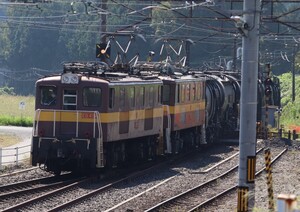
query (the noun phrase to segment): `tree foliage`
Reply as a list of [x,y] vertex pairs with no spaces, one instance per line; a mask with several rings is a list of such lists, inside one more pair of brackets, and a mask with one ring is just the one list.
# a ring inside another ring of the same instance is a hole
[[[77,14],[70,13],[70,4],[47,4],[40,8],[17,8],[15,7],[7,9],[7,15],[11,19],[6,23],[2,23],[3,29],[0,33],[0,37],[1,49],[0,54],[5,60],[10,68],[17,70],[22,70],[34,67],[46,69],[52,69],[59,65],[62,61],[66,60],[81,59],[79,60],[91,59],[94,55],[94,50],[96,41],[99,36],[95,27],[88,23],[94,23],[99,26],[99,15],[92,15],[84,13],[84,5],[77,5]],[[36,20],[36,25],[32,22]]]
[[3,86],[5,87],[0,87],[0,95],[14,95],[12,96],[16,95],[14,91],[14,89],[15,88],[11,87]]
[[[5,13],[0,11],[1,16],[8,17],[0,22],[0,64],[15,73],[19,73],[33,69],[54,71],[61,68],[61,63],[65,61],[86,60],[95,60],[95,45],[101,41],[101,25],[103,12],[100,7],[101,1],[55,1],[45,4],[40,3],[36,6],[15,5],[10,7],[5,7]],[[228,60],[232,60],[234,49],[241,46],[241,39],[219,32],[233,26],[233,22],[220,22],[211,18],[219,15],[214,11],[200,6],[190,10],[192,7],[184,8],[189,2],[181,2],[163,1],[157,2],[119,0],[117,1],[108,1],[106,30],[111,33],[121,30],[133,31],[143,36],[147,42],[136,36],[126,56],[128,60],[139,54],[139,60],[146,60],[149,51],[155,51],[154,61],[163,60],[164,56],[158,57],[163,43],[156,41],[173,36],[179,38],[187,38],[195,45],[183,45],[183,49],[189,47],[189,66],[200,68],[209,69],[225,67]],[[20,84],[16,79],[22,77],[10,77],[10,81],[17,81],[13,86],[21,86],[15,89],[16,93],[26,90],[32,92],[36,75],[31,70],[32,77],[30,82],[24,81]],[[276,10],[283,14],[296,4],[287,5],[275,4]],[[290,70],[290,63],[272,58],[277,64],[281,62],[282,72]],[[122,48],[126,49],[128,38],[119,39]],[[296,70],[300,70],[300,58],[298,54]],[[172,46],[177,52],[181,47],[181,43]],[[117,54],[119,50],[112,49],[111,54]],[[188,19],[192,15],[203,18]],[[273,45],[274,51],[278,51],[280,47]],[[184,7],[177,11],[176,7]],[[283,16],[283,21],[289,16]],[[28,86],[24,90],[23,85]],[[171,49],[168,53],[173,54]],[[261,61],[262,63],[270,61]]]
[[[176,21],[175,14],[171,11],[166,10],[166,9],[171,7],[171,6],[170,2],[162,2],[162,6],[153,9],[152,16],[152,25],[155,31],[155,35],[158,36],[164,35],[164,36],[169,34],[170,33],[175,29],[175,25],[174,25]],[[167,26],[166,24],[167,22]]]
[[281,122],[286,125],[290,125],[297,124],[299,125],[300,121],[300,75],[295,76],[295,94],[296,94],[294,103],[292,100],[292,76],[291,72],[288,73],[286,73],[279,76],[281,89],[281,102],[283,110],[282,111],[281,118]]

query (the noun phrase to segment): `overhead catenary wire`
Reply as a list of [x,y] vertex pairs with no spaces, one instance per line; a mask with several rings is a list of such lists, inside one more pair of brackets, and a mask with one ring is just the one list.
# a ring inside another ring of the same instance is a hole
[[[99,22],[100,18],[99,14],[91,12],[90,14],[86,14],[82,0],[73,1],[71,0],[52,0],[51,3],[38,5],[44,8],[42,13],[38,8],[30,6],[8,6],[21,11],[30,10],[35,13],[34,16],[11,16],[5,17],[0,16],[0,20],[1,28],[12,28],[20,26],[24,26],[34,30],[60,30],[66,32],[74,32],[91,33],[97,35],[99,32]],[[188,37],[199,43],[215,45],[227,45],[232,46],[232,44],[228,44],[228,42],[232,42],[238,32],[233,26],[232,21],[224,19],[220,16],[216,15],[216,17],[188,17],[176,16],[169,18],[165,18],[165,22],[158,23],[144,22],[138,25],[139,28],[144,30],[156,26],[166,27],[165,26],[171,26],[174,34],[176,31],[178,39],[183,34],[179,34],[188,30],[191,32]],[[162,5],[148,1],[128,1],[126,4],[128,8],[123,10],[128,12],[142,8],[149,7],[149,14],[150,12],[150,6]],[[137,13],[126,16],[126,20],[130,23],[128,24],[106,24],[106,27],[110,28],[108,33],[113,33],[115,28],[127,27],[131,22],[136,22],[141,20],[140,18],[145,16]],[[269,42],[279,42],[286,38],[289,42],[296,41],[292,35],[291,37],[284,35],[278,36],[277,41],[273,40],[272,33],[271,31],[266,35],[261,35],[261,38]],[[193,7],[190,5],[186,5],[179,1],[177,2],[172,2],[172,7],[165,9],[171,12],[176,11],[186,11]],[[82,7],[76,14],[70,13],[70,6],[71,2],[76,2],[77,6]],[[60,9],[55,11],[47,6],[53,4],[60,4],[66,6],[67,10]],[[108,7],[118,6],[123,7],[120,2],[115,1],[107,1]],[[94,12],[98,11],[99,7],[99,1],[90,1],[93,6]],[[120,17],[120,14],[116,14],[109,10],[109,17]],[[157,35],[153,34],[148,34],[144,37],[155,39]],[[183,23],[190,18],[193,21],[191,26]],[[201,9],[200,4],[204,3],[210,6],[206,0],[197,5],[196,9]],[[217,25],[213,22],[222,20],[225,25]],[[173,33],[166,32],[159,36],[168,36]],[[56,15],[45,15],[48,13],[53,13]],[[0,5],[0,7],[9,7],[6,5]],[[211,23],[204,23],[203,19]],[[84,24],[84,28],[77,27]],[[90,18],[95,20],[87,20]],[[196,33],[198,35],[191,35]]]
[[[228,27],[224,28],[218,28],[211,26],[204,26],[195,27],[196,24],[203,24],[200,22],[201,23],[195,22],[197,23],[193,23],[194,27],[188,26],[184,26],[187,28],[185,29],[194,30],[198,30],[204,32],[206,31],[208,27],[212,28],[211,29],[211,30],[220,31],[220,33],[224,33],[226,34],[228,32],[222,32],[222,30],[226,30],[230,29]],[[37,18],[41,19],[45,18],[46,19],[53,19],[61,17],[63,18],[67,18],[76,17],[77,15],[77,14],[66,14],[64,15],[58,16],[38,17],[26,17],[28,18],[37,19]],[[168,10],[177,10],[186,9],[190,7],[191,6],[186,6],[181,3],[175,3],[177,2],[173,3],[175,6]],[[146,3],[142,3],[134,2],[133,3],[129,2],[128,5],[131,6],[146,6],[146,7],[150,5],[151,7],[152,3],[150,2]],[[57,3],[69,4],[72,2],[82,3],[82,1],[52,1],[50,2]],[[62,25],[66,26],[68,24],[64,23],[55,23],[51,24],[54,25],[56,24],[59,28],[61,24]],[[112,3],[108,3],[108,5],[113,5],[115,6],[119,4],[114,1],[110,2]],[[90,2],[95,4],[92,8],[97,7],[96,5],[97,1],[90,1]],[[212,3],[206,1],[199,4],[197,4],[197,6],[202,4]],[[78,16],[83,14],[83,11],[82,13],[78,13],[78,14]],[[87,21],[86,23],[91,25],[91,23]],[[38,23],[34,23],[35,28]],[[236,30],[233,28],[229,30]],[[115,27],[119,27],[116,24]],[[113,15],[118,15],[116,14],[110,14]],[[73,21],[69,21],[67,22],[71,22]],[[89,26],[93,27],[92,25]],[[146,25],[143,26],[146,27]],[[180,5],[182,6],[177,6]],[[75,21],[74,24],[76,23]],[[46,27],[41,27],[44,28]]]

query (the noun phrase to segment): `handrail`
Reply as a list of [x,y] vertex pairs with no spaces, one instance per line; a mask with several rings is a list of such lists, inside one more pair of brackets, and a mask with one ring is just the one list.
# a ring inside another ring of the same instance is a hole
[[[18,165],[20,161],[27,160],[29,157],[31,149],[31,144],[28,144],[30,145],[26,145],[17,147],[6,147],[0,148],[0,170],[2,170],[4,164],[13,164]],[[29,154],[28,157],[24,157],[23,159],[20,159],[19,155],[23,155],[25,154]],[[26,148],[29,150],[19,151]],[[7,160],[5,159],[8,158]]]
[[100,117],[100,113],[97,111],[84,111],[64,110],[57,110],[41,109],[37,109],[35,112],[35,117],[33,127],[33,135],[36,136],[38,135],[39,124],[40,122],[40,117],[43,112],[52,112],[53,114],[53,137],[56,137],[56,123],[58,122],[56,119],[57,114],[64,112],[65,113],[76,113],[76,121],[75,119],[76,125],[76,129],[75,136],[78,137],[79,125],[80,121],[79,120],[80,114],[89,113],[93,113],[93,120],[94,118],[93,125],[93,137],[96,138],[96,130],[98,130],[99,134],[99,140],[101,135],[102,137],[102,129]]
[[[56,127],[56,122],[58,122],[56,119],[56,115],[62,113],[62,112],[67,113],[75,113],[76,117],[74,121],[75,123],[76,121],[76,127],[75,138],[71,138],[75,140],[78,139],[79,132],[80,114],[88,113],[92,113],[93,115],[93,124],[93,137],[97,139],[96,143],[97,155],[97,162],[96,166],[99,168],[104,166],[103,151],[103,133],[102,128],[101,117],[99,111],[84,111],[64,110],[57,110],[41,109],[37,109],[35,113],[34,128],[36,129],[33,134],[34,136],[38,136],[38,132],[37,130],[39,126],[41,113],[46,112],[54,113],[53,114],[53,138],[57,137],[55,129]],[[98,137],[96,138],[96,131],[98,131]]]
[[[96,113],[97,121],[99,136],[99,138],[97,140],[97,150],[98,154],[96,167],[101,168],[99,167],[104,167],[103,144],[103,135],[101,119],[100,114],[98,111],[94,113],[94,118],[95,120],[95,115]],[[95,121],[94,122],[95,124]]]

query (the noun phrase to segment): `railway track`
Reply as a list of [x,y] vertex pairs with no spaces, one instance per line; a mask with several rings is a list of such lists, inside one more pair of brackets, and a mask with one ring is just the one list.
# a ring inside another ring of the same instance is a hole
[[22,173],[28,172],[34,170],[39,169],[39,167],[29,167],[31,168],[21,169],[23,170],[14,171],[9,173],[3,174],[0,175],[0,178],[2,178],[16,175]]
[[[174,175],[164,179],[160,182],[144,191],[135,195],[135,196],[131,197],[116,205],[110,208],[105,210],[105,212],[118,211],[125,211],[129,209],[127,208],[134,208],[130,206],[139,200],[136,200],[142,196],[150,196],[152,195],[148,193],[154,192],[152,193],[157,193],[156,189],[163,186],[168,187],[167,185],[170,181],[175,180],[176,177],[181,177],[178,175]],[[192,192],[193,190],[197,191],[197,188],[201,188],[208,187],[209,185],[216,184],[213,186],[217,187],[217,185],[222,177],[224,178],[233,173],[237,170],[238,166],[237,165],[228,170],[222,174],[194,188],[189,190],[189,192]],[[167,203],[169,202],[168,201],[159,204],[153,208],[148,209],[150,211],[185,211],[186,208],[178,205],[173,206],[175,207],[170,207],[172,205]],[[209,168],[199,172],[193,172],[193,174],[202,174],[204,175],[213,170],[218,168],[220,166],[236,157],[237,157],[238,153],[238,152],[234,154],[217,163]],[[262,148],[257,151],[257,154],[261,152],[264,149]],[[147,211],[147,209],[143,208],[143,211]],[[177,196],[173,197],[176,199]],[[166,207],[167,204],[169,207]],[[188,178],[187,181],[189,180]]]
[[[158,168],[174,162],[174,158],[155,165],[141,171],[136,171],[132,174],[126,177],[120,178],[114,181],[102,179],[100,181],[94,177],[78,180],[74,179],[66,180],[62,180],[59,182],[48,183],[47,185],[43,185],[32,187],[37,184],[41,184],[42,181],[49,181],[52,179],[57,179],[57,177],[45,178],[43,179],[31,180],[24,182],[12,184],[0,187],[0,191],[3,190],[2,194],[0,193],[0,198],[3,199],[2,206],[3,211],[27,211],[38,210],[57,211],[74,205],[90,197],[113,189],[116,185],[124,183],[124,182],[133,180],[150,172]],[[179,156],[176,160],[181,160],[184,156]],[[13,201],[13,206],[3,207],[6,205],[11,205]],[[121,173],[124,175],[128,175],[128,171],[127,173]],[[64,198],[66,197],[73,197],[71,198]],[[8,199],[8,202],[4,201]],[[21,199],[24,201],[19,201]]]
[[157,169],[162,168],[169,165],[169,164],[183,159],[189,155],[189,153],[187,153],[179,156],[173,159],[165,161],[165,162],[157,164],[154,165],[149,168],[144,169],[140,171],[136,171],[128,176],[112,181],[105,182],[103,185],[93,189],[93,190],[83,195],[80,195],[79,197],[61,204],[57,206],[50,209],[49,212],[52,211],[59,211],[73,207],[82,202],[89,199],[94,196],[103,194],[104,193],[108,193],[113,191],[115,187],[119,185],[130,181],[134,181],[135,179],[152,172]]
[[[238,185],[236,185],[232,187],[222,191],[216,195],[202,203],[197,205],[189,211],[198,211],[203,208],[204,208],[213,202],[227,194],[231,192],[236,192],[237,186]],[[286,148],[278,154],[277,155],[271,162],[271,164],[272,164],[278,160],[287,150],[287,148]],[[255,175],[256,177],[260,175],[266,168],[262,168],[258,171],[257,171]]]
[[32,180],[28,180],[11,184],[0,186],[0,198],[2,201],[6,199],[12,198],[17,199],[18,197],[22,198],[22,195],[26,195],[35,193],[40,192],[46,190],[50,190],[56,187],[60,187],[61,186],[69,183],[73,181],[74,180],[74,176],[70,174],[65,174],[58,177],[45,177],[39,178]]
[[[193,188],[178,195],[172,197],[148,209],[147,212],[160,211],[172,211],[176,210],[183,211],[200,211],[208,205],[215,201],[219,198],[231,192],[236,191],[237,187],[236,183],[231,183],[232,180],[228,181],[228,176],[234,173],[238,167],[237,165],[226,172]],[[281,157],[288,149],[285,149],[279,153],[272,161],[272,164]],[[262,173],[266,168],[261,168],[257,173],[256,171],[256,176]],[[216,192],[211,192],[206,195],[208,189],[211,191],[212,189]],[[209,197],[207,200],[202,200],[206,198]],[[218,185],[226,185],[225,187]],[[215,193],[214,196],[210,193]]]
[[[135,174],[129,177],[124,178],[114,182],[109,183],[104,186],[94,190],[89,193],[78,198],[63,204],[51,209],[50,211],[62,211],[60,210],[72,211],[76,209],[78,204],[84,201],[84,205],[97,205],[97,209],[101,211],[122,211],[131,210],[125,207],[123,208],[124,205],[129,204],[134,204],[135,199],[139,198],[139,197],[147,194],[148,192],[155,191],[155,189],[165,185],[166,183],[170,182],[179,175],[181,175],[180,173],[176,174],[176,172],[172,171],[172,174],[166,177],[157,179],[152,182],[152,180],[145,180],[143,184],[150,182],[153,186],[144,186],[143,192],[137,193],[136,191],[132,191],[129,195],[126,196],[126,199],[121,197],[114,200],[114,204],[112,204],[106,203],[106,198],[104,198],[108,195],[117,195],[114,193],[118,193],[119,187],[121,191],[125,187],[130,187],[132,186],[130,182],[134,182],[137,177],[146,175],[147,172],[150,172],[152,176],[155,172],[159,174],[161,170],[157,167],[152,167],[147,171],[143,171],[138,174]],[[215,165],[210,167],[209,170],[212,170],[223,164],[220,162]],[[101,205],[93,202],[92,198],[97,199],[101,199]],[[237,156],[237,154],[233,154],[232,156],[224,160],[223,163]],[[167,170],[171,168],[169,163],[168,167],[163,168],[163,170]],[[138,182],[135,187],[141,186]],[[87,208],[82,210],[91,210]],[[208,170],[204,170],[205,173]]]
[[[68,191],[71,192],[71,190],[76,188],[76,187],[80,186],[84,183],[87,182],[87,178],[81,179],[76,178],[78,179],[73,179],[67,180],[60,182],[54,183],[36,188],[21,190],[23,191],[16,191],[15,194],[11,193],[5,194],[8,199],[9,197],[9,204],[11,204],[11,201],[15,199],[10,197],[15,197],[16,194],[18,194],[17,200],[22,200],[21,202],[17,201],[16,200],[15,204],[9,207],[3,209],[2,211],[20,211],[18,210],[27,211],[25,210],[31,211],[35,209],[40,203],[46,200],[50,202],[51,199],[56,196]],[[52,202],[51,201],[50,205],[54,203]],[[27,197],[29,198],[25,198],[25,194]]]
[[71,174],[65,174],[58,177],[44,177],[32,180],[28,180],[20,182],[10,184],[6,185],[0,187],[0,199],[1,211],[15,211],[30,204],[30,202],[34,202],[33,199],[42,198],[45,194],[52,192],[52,191],[70,184],[77,180],[78,182],[78,178]]
[[[35,197],[28,192],[26,196],[22,202],[13,201],[14,205],[9,207],[5,207],[3,211],[31,211],[35,210],[50,211],[59,211],[64,210],[71,211],[79,206],[77,204],[90,201],[91,198],[102,199],[108,195],[113,194],[114,197],[120,188],[132,187],[131,182],[138,181],[135,186],[140,187],[140,179],[145,178],[145,175],[153,176],[155,172],[159,173],[163,170],[171,170],[173,165],[179,162],[185,161],[187,156],[181,156],[176,159],[172,158],[171,160],[156,165],[144,170],[135,172],[127,177],[120,178],[115,180],[109,180],[101,179],[101,182],[94,179],[88,179],[85,181],[71,183],[67,185],[60,184],[58,189],[54,188],[50,189],[52,191],[44,192],[37,190],[33,193],[43,193]],[[120,204],[113,204],[105,203],[109,206],[97,205],[101,211],[114,211],[123,210],[124,205],[134,204],[134,200],[150,192],[155,192],[156,189],[165,185],[181,175],[178,171],[178,173],[172,171],[172,174],[155,180],[147,180],[151,185],[144,188],[142,192],[133,192],[129,195],[125,195],[126,199],[124,197],[120,197],[121,201],[116,199],[114,201]],[[207,162],[202,168],[208,167],[200,171],[200,175],[205,175],[216,169],[224,163],[233,159],[236,160],[237,153],[233,154],[231,153],[226,159],[220,162],[214,161],[215,165]],[[193,157],[192,161],[194,161],[195,152],[186,154]],[[7,198],[12,202],[10,198],[17,195],[11,195]],[[212,154],[212,158],[217,158],[213,155],[218,153],[218,151]],[[205,153],[202,157],[206,158]],[[26,197],[30,195],[30,198]],[[191,173],[196,174],[197,172]]]

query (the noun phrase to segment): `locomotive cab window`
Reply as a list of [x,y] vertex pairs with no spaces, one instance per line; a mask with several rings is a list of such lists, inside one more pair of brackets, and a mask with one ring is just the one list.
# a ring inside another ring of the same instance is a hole
[[187,84],[186,87],[186,101],[190,101],[191,100],[190,97],[190,84]]
[[140,93],[141,105],[139,106],[144,106],[145,104],[145,87],[143,87],[140,89]]
[[191,86],[191,92],[190,93],[192,102],[193,101],[195,101],[196,94],[196,90],[195,83],[192,83]]
[[133,108],[135,107],[135,88],[134,87],[130,87],[129,90],[129,97],[130,107]]
[[170,100],[170,85],[164,85],[162,88],[161,86],[162,90],[162,103],[165,104],[169,104]]
[[149,106],[151,106],[151,107],[155,105],[154,90],[153,86],[152,85],[149,89]]
[[86,107],[100,107],[101,105],[101,90],[102,89],[93,87],[83,88],[83,105]]
[[52,86],[45,86],[40,88],[41,100],[40,102],[42,106],[43,105],[47,106],[56,105],[56,101],[57,91],[56,87]]
[[68,110],[76,110],[77,102],[77,94],[76,90],[64,90],[63,103],[63,109]]
[[157,96],[157,100],[158,104],[162,104],[162,86],[159,86],[157,90],[158,95]]
[[125,107],[126,92],[125,88],[123,87],[121,87],[119,91],[119,97],[120,95],[119,99],[120,97],[119,104],[121,109]]
[[185,100],[185,95],[186,89],[185,88],[185,84],[181,84],[180,89],[180,99],[181,97],[180,101],[182,104]]
[[114,108],[115,100],[115,89],[114,88],[110,88],[109,91],[109,108],[112,109]]

